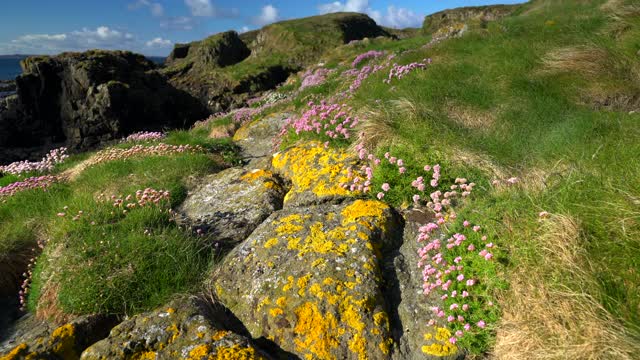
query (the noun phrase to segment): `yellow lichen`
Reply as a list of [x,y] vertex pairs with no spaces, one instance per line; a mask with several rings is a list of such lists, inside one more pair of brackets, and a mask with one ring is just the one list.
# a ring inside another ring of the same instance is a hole
[[172,333],[170,338],[168,339],[167,343],[169,344],[174,342],[179,336],[180,332],[176,324],[172,324],[166,328],[166,331]]
[[268,249],[269,248],[278,244],[278,242],[279,242],[277,238],[272,238],[265,242],[265,243],[264,247]]
[[276,300],[276,304],[280,307],[285,307],[287,303],[287,301],[286,297],[282,296]]
[[355,160],[350,158],[348,154],[336,149],[329,148],[325,149],[321,143],[309,143],[300,147],[293,148],[283,153],[275,154],[272,160],[273,169],[283,172],[291,179],[292,188],[285,197],[285,203],[289,201],[294,194],[309,191],[320,197],[331,196],[346,196],[350,193],[339,184],[349,182],[348,167],[355,165]]
[[302,277],[297,280],[297,285],[299,289],[298,293],[300,296],[304,296],[306,289],[307,283],[308,285],[309,279],[313,276],[310,274],[308,274]]
[[75,329],[74,325],[70,324],[66,324],[54,330],[51,335],[50,340],[50,345],[54,353],[63,358],[73,358],[78,356],[74,348],[75,346]]
[[286,292],[292,288],[293,286],[294,281],[294,277],[292,276],[288,276],[287,279],[287,283],[284,285],[282,290],[285,292]]
[[389,209],[388,205],[378,201],[370,200],[357,200],[345,208],[341,213],[343,217],[342,223],[345,226],[352,223],[358,223],[370,229],[381,228],[384,230],[384,221],[385,219],[384,212]]
[[220,347],[216,348],[216,357],[209,356],[208,360],[209,359],[214,360],[261,360],[265,358],[257,354],[253,348],[244,347],[237,344],[230,347]]
[[367,342],[365,338],[360,334],[356,333],[351,341],[349,341],[349,349],[358,356],[358,360],[364,360],[368,359],[366,350]]
[[229,334],[229,331],[219,330],[220,331],[216,331],[212,336],[212,340],[214,341],[218,341],[225,337],[225,336]]
[[252,182],[257,180],[264,179],[269,179],[273,177],[273,173],[272,172],[261,169],[256,169],[254,170],[249,172],[245,174],[241,177],[241,180]]
[[25,352],[28,348],[27,344],[23,343],[21,343],[21,344],[12,349],[10,352],[0,358],[0,360],[16,360],[23,357]]
[[269,311],[269,312],[271,316],[275,317],[283,314],[285,312],[280,308],[274,308]]
[[263,306],[271,304],[271,301],[269,297],[267,296],[257,305],[256,309],[257,313],[258,311],[259,313]]
[[385,329],[389,329],[389,322],[387,313],[383,311],[381,312],[375,313],[373,316],[374,321],[374,325],[383,327]]
[[171,308],[169,308],[165,311],[169,314],[171,314],[175,313],[175,309]]
[[155,352],[151,351],[145,351],[137,353],[136,353],[132,355],[131,360],[155,360],[157,356]]
[[[448,356],[457,353],[458,349],[456,345],[452,344],[449,340],[451,336],[451,332],[444,328],[437,328],[436,330],[435,339],[436,341],[430,344],[422,346],[421,350],[423,353],[436,356]],[[431,340],[433,335],[429,334],[425,334],[424,337],[425,340]]]
[[331,350],[339,347],[339,341],[337,337],[337,332],[338,324],[334,316],[329,313],[324,316],[320,313],[316,304],[310,302],[306,302],[294,310],[296,317],[296,324],[294,328],[295,337],[294,342],[298,351],[310,353],[320,359],[336,359],[331,353]]
[[211,352],[211,348],[208,344],[204,344],[194,348],[189,352],[187,360],[200,360],[204,357],[209,355]]

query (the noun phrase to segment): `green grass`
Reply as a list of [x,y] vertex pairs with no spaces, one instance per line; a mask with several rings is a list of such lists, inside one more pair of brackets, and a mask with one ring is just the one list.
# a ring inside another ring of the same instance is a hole
[[[47,250],[39,258],[29,298],[29,309],[42,311],[49,298],[42,300],[40,296],[55,288],[56,299],[55,308],[67,314],[100,313],[132,314],[160,305],[175,293],[193,290],[200,284],[201,276],[212,260],[213,253],[203,241],[189,232],[178,228],[170,219],[167,209],[176,207],[186,198],[186,183],[190,177],[197,177],[220,170],[224,165],[237,160],[235,147],[227,140],[210,140],[196,132],[173,131],[163,142],[176,145],[186,144],[199,145],[207,150],[203,153],[187,153],[168,156],[139,157],[103,163],[86,168],[75,181],[55,184],[46,192],[35,190],[16,194],[0,205],[0,258],[9,261],[34,245],[38,239],[49,239]],[[125,215],[110,203],[95,200],[99,194],[123,196],[148,187],[171,192],[171,201],[160,207],[134,209]],[[86,154],[72,157],[65,163],[56,168],[56,172],[65,170],[90,156]],[[0,179],[7,183],[20,179],[9,175]],[[76,222],[71,219],[80,210],[85,214]],[[62,218],[55,215],[62,212],[68,214]],[[145,235],[145,230],[151,231],[152,236]],[[125,147],[133,144],[116,144]]]

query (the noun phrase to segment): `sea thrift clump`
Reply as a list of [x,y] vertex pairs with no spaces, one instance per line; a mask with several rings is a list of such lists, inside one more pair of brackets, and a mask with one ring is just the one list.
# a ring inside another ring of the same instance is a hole
[[394,78],[401,79],[408,74],[413,71],[419,69],[424,69],[431,63],[431,59],[423,59],[423,62],[416,62],[405,65],[394,64],[390,71],[387,79],[382,81],[389,85]]
[[152,141],[164,139],[166,136],[166,134],[162,132],[143,132],[145,131],[141,132],[134,133],[126,137],[122,142],[133,142]]
[[25,161],[15,162],[4,166],[0,166],[0,173],[6,173],[15,175],[19,175],[30,172],[48,172],[52,170],[56,164],[64,163],[62,162],[69,157],[66,153],[67,149],[68,148],[62,147],[50,151],[41,161],[35,162]]
[[4,202],[9,197],[19,192],[35,189],[41,189],[45,190],[58,180],[58,178],[54,176],[47,175],[47,176],[32,177],[24,180],[12,183],[4,187],[0,187],[0,200]]
[[308,103],[309,109],[303,113],[300,117],[294,117],[286,119],[278,138],[282,138],[291,130],[297,135],[304,133],[311,133],[325,138],[334,139],[347,139],[351,138],[353,129],[359,122],[358,117],[349,115],[352,109],[345,104],[330,104],[323,101],[320,104]]
[[158,143],[160,144],[147,146],[139,144],[127,149],[115,148],[111,148],[100,151],[92,158],[90,160],[88,164],[90,166],[105,162],[117,160],[124,160],[135,157],[144,156],[165,156],[186,153],[196,153],[203,152],[206,150],[198,145],[170,145],[163,143]]
[[354,59],[352,63],[352,67],[355,68],[363,61],[367,59],[376,58],[380,57],[384,55],[383,51],[370,50],[370,51],[363,53],[359,55]]
[[97,198],[100,200],[108,200],[112,202],[113,207],[127,210],[141,207],[158,205],[164,201],[169,201],[170,197],[170,192],[166,190],[156,190],[152,188],[147,188],[145,189],[136,191],[135,195],[119,196],[112,195],[109,199],[102,194]]
[[19,298],[20,307],[20,311],[25,311],[27,304],[27,297],[30,290],[31,282],[34,269],[37,263],[37,258],[44,248],[47,242],[46,240],[37,239],[37,246],[31,249],[31,255],[28,262],[26,271],[22,273],[23,281],[20,285],[20,290],[18,294]]
[[314,71],[309,70],[303,74],[302,79],[301,85],[299,89],[302,90],[306,88],[320,85],[326,82],[327,77],[335,71],[324,68],[319,68]]

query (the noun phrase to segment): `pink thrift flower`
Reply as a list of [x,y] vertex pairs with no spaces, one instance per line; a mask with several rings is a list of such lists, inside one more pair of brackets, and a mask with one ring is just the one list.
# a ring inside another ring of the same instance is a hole
[[390,158],[390,153],[388,152],[387,151],[384,155],[385,158],[388,159]]
[[412,196],[414,197],[412,198],[414,202],[414,203],[418,203],[418,202],[420,199],[420,195],[417,194]]
[[391,164],[395,164],[397,162],[397,158],[395,157],[391,157],[390,156],[389,161]]
[[404,174],[406,172],[406,168],[404,167],[400,167],[399,169],[399,173],[402,174]]
[[384,183],[384,185],[383,183],[381,187],[382,189],[382,190],[386,192],[390,190],[390,185],[388,183]]
[[460,330],[459,330],[455,332],[455,336],[457,337],[461,337],[463,334],[464,333]]
[[381,200],[384,198],[385,194],[383,192],[379,192],[377,195],[377,197],[380,201]]
[[539,213],[539,217],[541,218],[545,218],[549,216],[549,213],[547,211],[543,211]]
[[469,305],[467,304],[463,304],[462,309],[464,311],[468,311],[469,307]]
[[460,282],[464,280],[464,278],[465,278],[463,274],[459,274],[461,275],[458,275],[456,279]]
[[462,297],[465,298],[469,296],[469,293],[467,291],[463,291],[462,293]]
[[494,254],[488,253],[483,257],[487,260],[487,261],[492,259],[493,255]]
[[472,279],[468,279],[470,280],[467,280],[466,285],[469,286],[473,286],[475,283],[476,282]]
[[424,167],[424,171],[428,171],[427,172],[431,170],[431,166],[429,165],[425,165]]
[[474,232],[478,232],[481,228],[479,225],[475,225],[474,227],[473,225],[473,230]]
[[447,318],[448,323],[449,322],[453,322],[455,321],[455,317],[453,315],[449,315]]
[[480,320],[477,324],[477,326],[484,329],[486,327],[486,323],[482,320]]
[[470,226],[470,222],[466,220],[463,222],[463,226],[465,227],[469,227]]
[[475,250],[475,246],[472,244],[470,244],[467,249],[469,250],[467,251],[473,251]]
[[450,339],[449,337],[449,341],[451,344],[455,344],[457,341],[457,339],[455,337],[451,337]]
[[472,326],[468,323],[464,325],[464,327],[465,331],[469,331],[471,327]]

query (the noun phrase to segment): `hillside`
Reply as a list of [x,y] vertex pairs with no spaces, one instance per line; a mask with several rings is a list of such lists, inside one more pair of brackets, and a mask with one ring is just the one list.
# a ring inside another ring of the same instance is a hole
[[[317,18],[289,21],[246,34],[224,33],[196,43],[177,46],[163,71],[176,86],[195,86],[207,93],[210,83],[197,81],[199,76],[224,77],[234,89],[244,74],[258,74],[270,66],[294,66],[281,86],[253,97],[246,92],[231,105],[184,130],[139,133],[95,151],[66,157],[64,148],[39,161],[0,166],[0,330],[0,354],[3,360],[30,357],[76,359],[214,358],[251,359],[636,359],[640,353],[640,164],[640,7],[633,0],[534,0],[523,5],[453,9],[427,17],[422,30],[351,41],[327,30],[316,55],[305,59]],[[238,52],[224,50],[230,43]]]

